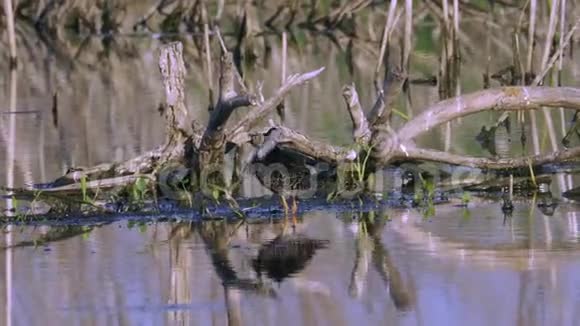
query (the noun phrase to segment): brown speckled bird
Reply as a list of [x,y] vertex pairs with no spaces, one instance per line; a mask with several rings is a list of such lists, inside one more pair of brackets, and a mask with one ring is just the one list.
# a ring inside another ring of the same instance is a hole
[[[316,196],[322,189],[326,187],[329,180],[335,179],[329,174],[334,173],[334,169],[328,165],[316,165],[320,162],[312,158],[287,148],[282,148],[276,144],[269,145],[266,140],[261,146],[261,150],[257,154],[254,160],[254,173],[261,184],[279,196],[285,215],[294,215],[298,212],[297,200],[297,196]],[[287,201],[287,197],[292,198],[292,207],[290,208]],[[267,151],[262,150],[267,147]]]

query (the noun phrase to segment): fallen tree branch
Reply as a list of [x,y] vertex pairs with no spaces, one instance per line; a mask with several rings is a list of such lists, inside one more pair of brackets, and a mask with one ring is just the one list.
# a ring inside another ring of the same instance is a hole
[[315,159],[315,160],[333,164],[343,161],[351,161],[356,159],[357,152],[343,147],[334,146],[321,142],[311,140],[304,135],[284,126],[276,126],[271,128],[265,133],[264,142],[261,144],[254,144],[259,146],[255,156],[258,161],[262,160],[277,147],[283,150],[292,150]]
[[88,181],[83,185],[80,183],[75,183],[43,189],[43,192],[57,192],[61,194],[68,194],[66,193],[76,194],[80,193],[83,188],[88,190],[92,190],[97,189],[102,191],[120,187],[127,186],[132,184],[139,179],[145,179],[153,181],[154,176],[147,174],[133,174],[131,175],[121,176],[109,178],[102,178]]
[[436,150],[416,148],[411,147],[404,152],[400,152],[393,156],[393,160],[420,160],[451,164],[484,169],[495,169],[518,168],[526,167],[531,165],[534,166],[550,163],[571,161],[580,159],[580,147],[575,147],[570,149],[558,151],[548,154],[506,159],[498,159],[478,157],[473,157],[454,154]]
[[517,111],[534,110],[543,107],[574,109],[580,109],[580,89],[567,87],[501,87],[503,88],[490,89],[464,95],[439,102],[429,107],[398,130],[397,134],[401,142],[409,141],[439,125],[449,121],[469,115],[485,111]]

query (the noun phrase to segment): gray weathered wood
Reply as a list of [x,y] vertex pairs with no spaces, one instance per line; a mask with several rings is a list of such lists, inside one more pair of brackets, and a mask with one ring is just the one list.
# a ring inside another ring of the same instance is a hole
[[197,122],[190,118],[188,112],[185,102],[185,87],[184,82],[186,71],[183,59],[183,45],[179,42],[174,42],[162,46],[160,50],[159,63],[159,67],[162,78],[165,96],[165,107],[164,114],[166,122],[166,144],[173,143],[193,133],[196,128]]
[[356,143],[366,143],[370,140],[371,132],[369,126],[369,124],[361,105],[359,99],[354,83],[351,85],[346,85],[343,89],[343,96],[345,100],[346,104],[353,126],[353,138]]

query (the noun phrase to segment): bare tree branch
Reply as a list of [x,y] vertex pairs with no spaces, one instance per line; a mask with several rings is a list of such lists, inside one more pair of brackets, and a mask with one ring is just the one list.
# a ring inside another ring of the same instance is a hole
[[506,159],[498,159],[478,157],[473,157],[454,154],[436,150],[416,148],[411,147],[406,149],[406,152],[400,152],[394,156],[394,159],[415,160],[422,160],[459,165],[476,168],[489,169],[494,169],[517,168],[526,167],[530,165],[540,165],[550,163],[559,163],[567,161],[578,160],[580,155],[580,146],[565,150],[557,151],[549,154]]
[[277,146],[282,149],[293,150],[302,154],[316,159],[316,160],[334,164],[341,161],[352,161],[356,158],[357,153],[353,150],[337,146],[333,146],[325,143],[311,140],[307,137],[289,128],[282,126],[275,126],[268,131],[264,141],[258,148],[256,158],[260,160],[267,156]]
[[228,140],[239,145],[242,134],[251,130],[261,121],[266,117],[268,113],[274,109],[294,87],[301,85],[318,76],[325,68],[323,67],[313,71],[301,74],[296,74],[288,77],[285,82],[276,92],[273,96],[253,109],[230,130],[226,134]]

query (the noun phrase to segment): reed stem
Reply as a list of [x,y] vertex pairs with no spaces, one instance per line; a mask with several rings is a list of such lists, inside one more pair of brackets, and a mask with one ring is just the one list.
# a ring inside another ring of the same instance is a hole
[[17,53],[15,33],[14,17],[14,13],[13,9],[12,0],[4,0],[4,11],[6,16],[7,24],[8,39],[9,41],[10,69],[15,69],[17,65],[18,60],[17,59]]
[[213,67],[210,42],[209,33],[209,25],[206,5],[205,2],[202,5],[202,12],[203,28],[204,38],[205,56],[207,77],[207,81],[209,89],[209,109],[212,110],[214,103],[214,96],[213,85],[214,81],[213,76]]
[[382,88],[378,85],[381,83],[378,81],[380,69],[381,69],[385,56],[388,47],[389,41],[390,30],[394,24],[396,8],[397,8],[397,0],[391,0],[390,4],[387,18],[383,32],[381,43],[381,47],[380,49],[379,56],[375,70],[375,88],[378,93]]

